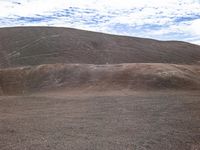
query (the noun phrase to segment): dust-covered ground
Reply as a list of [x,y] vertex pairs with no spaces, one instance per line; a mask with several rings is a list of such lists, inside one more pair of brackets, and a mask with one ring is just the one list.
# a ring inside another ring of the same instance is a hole
[[94,92],[86,94],[77,93],[67,94],[44,94],[28,96],[20,96],[0,97],[0,150],[67,150],[130,150],[200,150],[200,93],[196,92],[176,92],[164,91],[162,92],[135,92],[129,93],[111,92],[111,94],[98,94]]
[[175,41],[160,41],[149,39],[111,35],[66,28],[38,27],[18,27],[16,28],[0,28],[0,150],[114,150],[200,150],[200,46],[188,43]]

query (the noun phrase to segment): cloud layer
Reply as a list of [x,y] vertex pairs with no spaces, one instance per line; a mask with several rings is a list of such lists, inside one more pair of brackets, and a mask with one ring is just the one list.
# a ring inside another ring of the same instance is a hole
[[69,0],[0,0],[0,27],[15,26],[55,26],[70,27],[115,34],[134,36],[153,38],[163,40],[181,40],[190,42],[200,44],[200,0],[140,0],[142,1],[134,0],[108,0]]

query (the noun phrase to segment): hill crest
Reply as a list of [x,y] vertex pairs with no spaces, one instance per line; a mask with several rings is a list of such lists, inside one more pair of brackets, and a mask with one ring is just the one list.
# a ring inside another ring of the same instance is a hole
[[14,67],[32,65],[50,64],[59,63],[67,63],[90,64],[107,64],[130,63],[159,63],[182,64],[194,64],[200,62],[200,46],[188,43],[175,41],[159,41],[151,39],[146,39],[133,37],[119,36],[92,32],[67,28],[45,27],[16,27],[12,28],[0,28],[0,68]]

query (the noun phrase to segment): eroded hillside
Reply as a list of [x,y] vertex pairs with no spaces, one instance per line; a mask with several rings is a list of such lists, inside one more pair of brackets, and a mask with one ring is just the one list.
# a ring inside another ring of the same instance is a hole
[[13,28],[0,28],[0,68],[21,66],[46,64],[63,63],[95,64],[104,64],[108,63],[112,64],[125,63],[160,63],[183,64],[193,64],[200,61],[200,46],[194,45],[189,43],[174,41],[161,41],[132,37],[125,37],[92,32],[65,28],[41,27],[17,27]]
[[167,89],[182,90],[189,90],[200,89],[200,66],[180,65],[158,64],[149,64],[145,63],[135,64],[130,64],[104,65],[96,65],[74,64],[63,64],[45,65],[41,65],[33,67],[25,67],[8,69],[4,69],[0,71],[0,78],[1,94],[7,95],[14,94],[23,94],[32,92],[36,92],[50,90],[57,90],[61,89],[72,90],[81,90],[85,89],[92,90],[119,90],[123,89],[140,90],[163,90]]
[[184,42],[172,41],[160,41],[149,39],[111,35],[86,31],[64,28],[42,27],[18,27],[14,28],[0,28],[0,95],[9,95],[29,93],[49,90],[70,89],[111,90],[118,89],[144,90],[165,89],[188,90],[193,90],[200,89],[199,65],[200,57],[200,46]]

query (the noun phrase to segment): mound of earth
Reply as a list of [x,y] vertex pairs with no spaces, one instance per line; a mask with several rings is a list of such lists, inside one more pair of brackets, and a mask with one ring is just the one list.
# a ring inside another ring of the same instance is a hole
[[104,64],[108,63],[112,64],[125,63],[160,63],[183,64],[194,64],[200,62],[200,46],[199,46],[184,42],[172,41],[160,41],[149,39],[111,35],[66,28],[44,27],[16,27],[12,28],[0,28],[0,68],[13,67],[32,65],[63,63],[94,64]]
[[200,89],[200,66],[163,64],[152,64],[142,63],[136,64],[133,63],[129,64],[105,65],[72,64],[51,64],[35,66],[6,69],[0,70],[0,85],[1,93],[5,95],[18,94],[51,90],[68,89],[83,90],[81,89],[98,90],[105,90],[114,89],[118,90],[122,89],[145,90],[153,90],[170,89],[183,90]]
[[149,39],[111,35],[66,28],[44,27],[16,27],[12,28],[0,28],[0,95],[8,95],[19,94],[43,91],[64,89],[69,90],[73,89],[80,90],[86,89],[95,90],[109,90],[120,89],[143,90],[166,89],[187,90],[200,89],[199,65],[200,57],[200,46],[184,42],[174,41],[160,41]]

